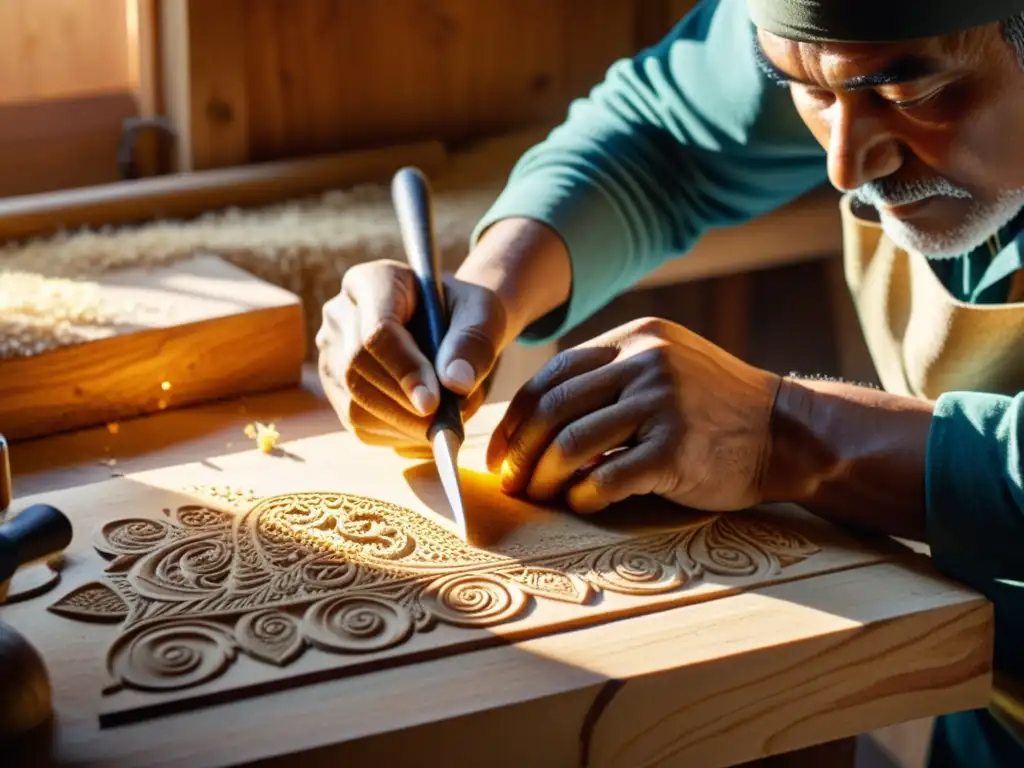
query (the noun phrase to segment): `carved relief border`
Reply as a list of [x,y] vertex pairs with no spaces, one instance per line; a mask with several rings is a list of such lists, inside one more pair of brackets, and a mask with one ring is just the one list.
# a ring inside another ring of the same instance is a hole
[[102,580],[82,585],[48,607],[53,613],[77,620],[119,622],[122,627],[107,652],[108,694],[123,689],[164,692],[199,686],[220,677],[241,653],[266,664],[286,666],[311,648],[338,654],[368,654],[397,646],[441,623],[459,627],[491,627],[520,618],[539,599],[591,606],[602,591],[628,595],[656,595],[691,588],[707,575],[769,579],[820,551],[801,535],[748,516],[719,515],[684,524],[679,528],[570,552],[522,561],[474,548],[417,512],[374,499],[328,491],[277,495],[261,500],[238,493],[230,500],[235,504],[254,504],[243,515],[197,503],[163,510],[163,516],[113,520],[97,530],[93,545],[109,562]]

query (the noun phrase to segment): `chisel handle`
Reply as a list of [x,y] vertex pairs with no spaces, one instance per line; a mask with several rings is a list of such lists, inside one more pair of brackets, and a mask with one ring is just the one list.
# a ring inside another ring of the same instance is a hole
[[[431,362],[436,365],[438,352],[448,328],[449,317],[446,304],[439,257],[436,247],[433,228],[433,215],[429,183],[421,171],[413,167],[404,167],[396,173],[392,182],[392,197],[408,262],[417,279],[419,299],[411,328],[420,348]],[[442,385],[440,403],[427,436],[432,441],[435,434],[442,429],[454,432],[460,441],[465,438],[460,406],[461,398]]]
[[70,544],[72,537],[72,525],[67,516],[56,508],[45,504],[35,504],[23,510],[0,527],[0,582],[6,581],[21,567],[59,553]]

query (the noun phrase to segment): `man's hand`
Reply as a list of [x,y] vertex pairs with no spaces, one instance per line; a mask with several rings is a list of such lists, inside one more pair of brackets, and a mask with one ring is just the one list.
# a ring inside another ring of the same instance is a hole
[[418,293],[413,272],[404,264],[382,260],[353,267],[346,272],[339,295],[323,306],[323,323],[316,339],[319,354],[320,375],[329,399],[345,426],[367,444],[390,446],[402,452],[420,452],[427,447],[426,430],[439,402],[441,385],[462,396],[464,417],[469,418],[481,405],[485,396],[481,384],[494,366],[507,335],[506,311],[500,299],[491,290],[450,277],[444,281],[450,317],[449,329],[436,360],[428,360],[419,349],[408,326],[417,305]]
[[628,324],[557,356],[517,393],[491,439],[487,460],[492,471],[500,472],[503,490],[545,502],[565,492],[570,506],[577,512],[590,513],[633,495],[656,494],[683,505],[712,512],[746,508],[762,501],[761,487],[770,448],[770,417],[781,377],[750,366],[681,326],[663,320],[646,319]]

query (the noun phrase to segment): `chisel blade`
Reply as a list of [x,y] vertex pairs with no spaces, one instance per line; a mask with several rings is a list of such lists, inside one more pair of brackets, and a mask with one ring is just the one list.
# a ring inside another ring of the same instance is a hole
[[461,447],[461,441],[454,431],[446,429],[438,429],[432,441],[433,454],[443,488],[453,513],[459,537],[466,541],[467,534],[464,505],[458,471],[458,454]]

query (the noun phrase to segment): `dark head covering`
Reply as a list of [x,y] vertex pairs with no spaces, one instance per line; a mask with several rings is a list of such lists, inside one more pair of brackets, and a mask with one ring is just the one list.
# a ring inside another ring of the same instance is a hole
[[1024,0],[748,0],[750,16],[757,27],[785,38],[803,42],[894,42],[926,37],[944,36],[1002,20],[1024,11]]

